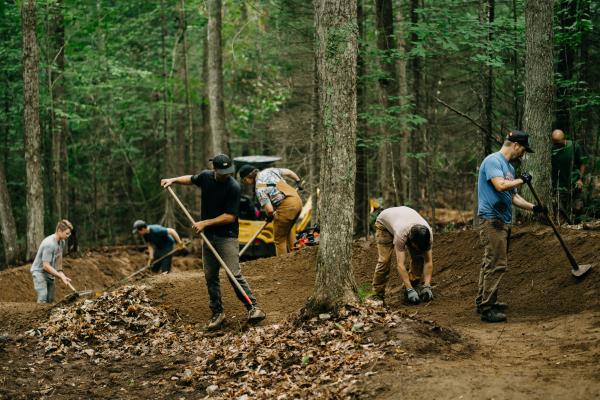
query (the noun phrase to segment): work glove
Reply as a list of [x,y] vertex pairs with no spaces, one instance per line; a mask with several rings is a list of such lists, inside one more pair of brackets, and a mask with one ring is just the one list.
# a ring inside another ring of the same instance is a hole
[[414,304],[419,304],[420,300],[419,296],[415,289],[413,288],[409,288],[411,289],[406,289],[406,296],[409,303]]
[[432,300],[433,298],[432,288],[430,284],[426,284],[422,286],[420,293],[420,299],[423,301],[427,302]]
[[184,248],[185,246],[183,242],[179,242],[181,243],[177,243],[176,249],[179,250],[185,249]]
[[274,218],[274,214],[269,215],[268,213],[265,218],[265,221],[268,223],[272,222]]
[[520,176],[520,177],[526,185],[532,181],[532,177],[530,173],[526,172],[523,172]]
[[537,204],[533,206],[533,210],[531,210],[535,213],[541,213],[546,214],[548,211],[547,207],[544,206],[539,204]]

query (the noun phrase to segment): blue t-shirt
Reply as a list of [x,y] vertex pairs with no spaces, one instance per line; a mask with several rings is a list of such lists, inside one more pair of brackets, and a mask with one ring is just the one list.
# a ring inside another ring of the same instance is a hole
[[482,163],[480,167],[478,181],[478,216],[487,219],[500,219],[507,224],[511,223],[512,219],[512,197],[517,191],[513,189],[501,192],[497,191],[490,180],[495,177],[502,177],[507,180],[515,180],[515,169],[500,152],[496,152],[487,156]]
[[170,248],[175,244],[175,240],[168,234],[168,229],[158,224],[148,225],[149,232],[145,235],[143,237],[146,243],[150,243],[156,250],[162,250]]

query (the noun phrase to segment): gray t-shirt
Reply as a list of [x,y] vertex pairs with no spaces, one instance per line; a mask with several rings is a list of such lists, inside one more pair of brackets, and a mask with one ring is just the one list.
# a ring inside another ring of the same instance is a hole
[[43,262],[45,261],[49,263],[52,267],[56,269],[56,262],[62,256],[65,245],[65,241],[57,241],[54,233],[44,239],[39,246],[37,253],[30,270],[32,272],[44,272],[49,279],[54,279],[54,277],[43,270]]
[[398,251],[406,251],[406,244],[408,239],[408,235],[413,225],[423,225],[427,227],[430,232],[431,238],[433,239],[431,228],[427,222],[417,211],[405,206],[395,207],[386,209],[380,213],[376,221],[380,223],[393,235],[393,241],[394,245]]

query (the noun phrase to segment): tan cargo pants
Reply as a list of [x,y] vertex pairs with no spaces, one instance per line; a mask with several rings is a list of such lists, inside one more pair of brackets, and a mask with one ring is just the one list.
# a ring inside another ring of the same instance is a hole
[[[384,296],[385,290],[389,279],[390,269],[390,262],[394,251],[393,236],[380,222],[375,222],[375,236],[378,252],[378,259],[374,273],[372,286],[376,295]],[[424,264],[424,256],[415,254],[410,250],[411,263],[408,269],[409,277],[412,282],[418,283],[422,280]]]
[[482,219],[478,228],[481,243],[484,247],[484,253],[480,271],[478,286],[478,294],[476,300],[476,305],[482,312],[492,307],[497,301],[498,286],[507,269],[507,263],[508,241],[510,233],[510,226],[497,219],[491,220]]
[[287,196],[277,205],[274,221],[274,239],[277,255],[285,254],[292,249],[295,239],[292,233],[292,229],[295,222],[302,209],[302,201],[296,190],[282,180],[277,183],[277,188]]

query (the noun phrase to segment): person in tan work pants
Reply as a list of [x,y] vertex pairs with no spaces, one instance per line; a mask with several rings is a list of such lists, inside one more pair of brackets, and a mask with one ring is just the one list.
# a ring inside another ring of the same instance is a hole
[[302,190],[301,181],[299,177],[291,170],[282,168],[270,168],[260,171],[252,165],[245,165],[240,168],[239,173],[243,183],[247,185],[254,185],[257,198],[267,214],[267,221],[273,220],[274,226],[274,238],[277,255],[285,254],[293,248],[294,238],[292,234],[294,224],[302,209],[302,201],[297,190],[291,187],[283,178],[286,177],[293,179],[296,183],[299,190]]

